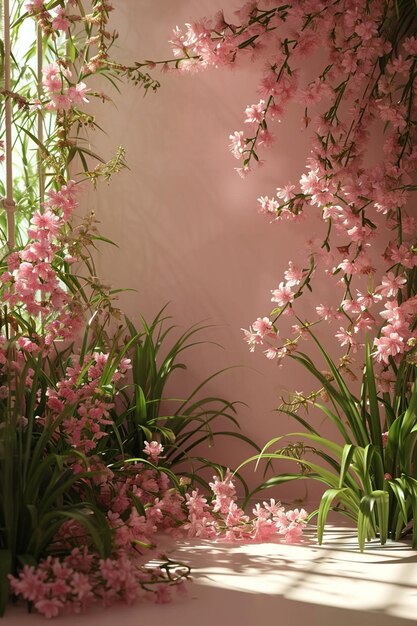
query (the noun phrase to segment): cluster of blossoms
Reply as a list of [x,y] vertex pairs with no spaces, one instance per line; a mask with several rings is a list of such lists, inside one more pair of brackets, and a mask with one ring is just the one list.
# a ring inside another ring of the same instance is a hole
[[63,64],[59,65],[56,61],[41,69],[44,76],[42,83],[49,101],[45,107],[50,110],[68,111],[72,108],[82,105],[89,102],[86,96],[88,89],[84,82],[79,82],[75,84],[70,84],[70,79],[72,75],[71,71]]
[[[65,553],[64,557],[50,556],[40,561],[38,566],[25,566],[17,577],[10,576],[12,592],[32,604],[38,612],[49,618],[54,617],[61,613],[80,613],[93,603],[100,602],[106,607],[121,600],[129,604],[145,599],[158,603],[165,603],[171,600],[173,591],[184,595],[184,581],[188,576],[189,568],[177,564],[159,553],[153,541],[155,533],[162,530],[174,532],[185,518],[182,503],[183,499],[178,490],[173,488],[166,473],[152,466],[141,463],[122,464],[116,469],[107,467],[99,456],[89,455],[87,449],[88,469],[78,456],[70,460],[71,471],[85,477],[87,468],[90,477],[84,478],[78,485],[80,500],[90,503],[93,492],[96,504],[104,513],[112,536],[112,552],[107,558],[103,558],[94,550],[87,529],[79,521],[71,520],[62,524],[50,547],[52,553]],[[162,448],[157,442],[152,442],[144,447],[150,461],[157,461]],[[95,417],[89,418],[92,424],[97,423]]]
[[119,601],[131,604],[139,600],[148,600],[158,603],[171,602],[173,590],[182,595],[187,594],[183,584],[188,569],[167,565],[166,561],[144,564],[140,557],[130,558],[125,554],[104,559],[84,548],[75,547],[71,550],[70,554],[62,559],[50,556],[41,562],[38,567],[25,565],[18,578],[11,577],[11,588],[13,593],[31,603],[38,612],[48,618],[56,617],[62,612],[69,614],[78,614],[93,603],[100,602],[107,607]]
[[279,537],[284,537],[284,542],[293,543],[299,541],[306,523],[307,514],[304,509],[285,511],[284,507],[273,499],[260,505],[258,502],[253,510],[253,517],[248,516],[238,505],[235,486],[232,474],[228,470],[221,481],[218,476],[213,477],[214,482],[209,483],[214,497],[209,504],[206,498],[196,490],[186,494],[186,504],[188,511],[188,520],[184,527],[190,537],[207,538],[212,539],[218,537],[228,541],[270,541]]
[[[48,398],[47,402],[48,414],[42,421],[54,423],[58,419],[58,434],[67,442],[69,446],[81,452],[88,453],[95,449],[101,438],[105,436],[107,426],[113,423],[109,413],[114,406],[112,395],[103,391],[104,382],[103,377],[110,368],[113,372],[110,376],[109,384],[114,385],[122,378],[131,367],[129,359],[123,358],[113,366],[108,354],[97,352],[88,354],[82,359],[73,355],[71,365],[67,367],[64,377],[56,383],[55,388],[49,388],[46,393]],[[70,406],[74,407],[72,411],[62,422],[58,418],[65,412],[65,408]]]
[[[210,500],[195,490],[182,496],[172,485],[162,465],[158,467],[163,448],[157,441],[146,443],[144,451],[152,465],[141,462],[122,465],[117,471],[105,466],[97,455],[88,457],[92,478],[88,480],[88,487],[96,492],[97,503],[105,513],[113,535],[113,551],[110,557],[102,558],[91,548],[86,530],[76,521],[64,522],[51,547],[68,553],[62,558],[50,556],[40,562],[37,567],[26,565],[17,577],[10,576],[12,593],[32,603],[36,610],[47,617],[54,617],[62,612],[78,613],[94,602],[102,602],[106,607],[121,599],[130,604],[141,598],[160,603],[170,602],[173,590],[181,594],[185,594],[184,582],[188,575],[189,569],[169,560],[158,552],[154,541],[156,533],[161,530],[179,538],[183,536],[231,541],[269,541],[283,537],[288,544],[299,541],[306,523],[307,514],[303,509],[286,512],[279,502],[272,500],[254,506],[252,519],[238,507],[233,475],[228,470],[223,478],[214,475],[211,485],[212,495]],[[86,470],[78,459],[71,464],[75,473]],[[141,511],[136,507],[139,500],[141,504]]]
[[28,232],[28,241],[22,249],[11,253],[7,258],[7,270],[1,275],[2,289],[2,300],[11,311],[19,311],[19,315],[26,315],[33,319],[41,330],[28,339],[24,347],[28,351],[35,352],[49,348],[55,339],[72,339],[79,330],[82,319],[79,303],[64,289],[55,264],[57,260],[71,263],[75,260],[62,248],[62,233],[73,211],[77,205],[75,181],[70,180],[66,185],[62,185],[59,189],[50,191],[42,211],[36,210],[33,214]]
[[[36,17],[43,31],[47,36],[57,31],[67,32],[76,17],[68,14],[65,6],[58,5],[52,12],[47,9],[43,0],[29,0],[24,6],[29,15],[32,15]],[[68,0],[68,6],[76,6],[77,4],[76,0]]]
[[[245,334],[251,350],[261,345],[267,357],[279,361],[294,350],[307,329],[323,319],[335,325],[334,333],[340,345],[351,355],[364,345],[365,334],[374,338],[373,353],[382,374],[390,363],[413,358],[417,337],[415,329],[416,294],[415,269],[417,265],[416,234],[417,221],[406,207],[415,188],[413,181],[417,160],[415,124],[417,117],[416,92],[417,40],[413,35],[390,41],[398,19],[394,4],[379,0],[358,3],[354,0],[294,0],[278,7],[273,0],[249,0],[237,13],[238,24],[229,23],[220,13],[212,19],[186,25],[185,32],[176,29],[173,43],[179,69],[202,68],[209,66],[232,65],[248,57],[265,60],[264,71],[258,85],[259,101],[246,107],[244,121],[250,132],[236,131],[230,135],[230,151],[242,164],[237,170],[242,177],[248,174],[254,162],[259,162],[258,150],[274,142],[268,126],[273,120],[282,117],[291,102],[297,102],[306,107],[301,126],[313,131],[307,166],[298,183],[278,187],[275,194],[259,197],[259,211],[273,223],[319,219],[323,225],[323,237],[312,238],[307,245],[308,257],[296,268],[292,262],[277,287],[270,292],[276,307],[268,318],[258,318]],[[340,295],[337,302],[321,302],[306,321],[296,314],[300,296],[311,289],[311,282],[320,275],[333,278]],[[315,54],[323,64],[323,71],[304,85],[300,84],[299,67]],[[287,329],[281,340],[276,320],[283,316],[292,321],[292,336]],[[379,141],[378,157],[373,156],[372,145]]]
[[[91,33],[86,42],[87,50],[92,46],[98,46],[98,53],[94,55],[85,55],[86,62],[82,67],[82,71],[85,75],[94,73],[99,69],[107,65],[108,58],[107,49],[118,34],[107,32],[108,14],[113,10],[112,4],[107,0],[95,0],[92,4],[91,13],[86,13],[77,0],[67,0],[53,10],[48,10],[43,0],[30,0],[24,4],[27,12],[36,19],[45,36],[55,39],[63,33],[67,33],[74,23],[83,22],[91,32],[92,26],[97,30],[97,34]],[[59,105],[67,105],[68,98],[57,101]]]

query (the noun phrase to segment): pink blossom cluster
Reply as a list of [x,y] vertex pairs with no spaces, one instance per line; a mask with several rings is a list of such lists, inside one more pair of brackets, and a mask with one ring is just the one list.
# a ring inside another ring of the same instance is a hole
[[120,601],[132,604],[138,600],[148,600],[158,603],[165,603],[171,600],[173,588],[177,593],[183,594],[184,577],[182,573],[170,572],[170,579],[158,565],[145,566],[141,557],[131,558],[124,554],[104,559],[84,548],[75,547],[71,550],[70,554],[62,559],[50,556],[40,562],[37,567],[25,565],[18,577],[10,577],[12,592],[32,604],[38,612],[48,618],[53,618],[64,612],[68,614],[78,614],[95,602],[100,602],[106,607]]
[[75,18],[75,16],[68,14],[68,8],[77,4],[76,0],[68,0],[65,6],[59,5],[52,10],[47,9],[44,0],[29,0],[23,4],[28,14],[33,16],[36,18],[45,34],[48,35],[56,31],[67,32]]
[[178,59],[175,66],[182,71],[197,71],[202,67],[227,65],[233,61],[236,55],[238,43],[238,37],[234,36],[232,32],[219,37],[214,34],[217,28],[224,30],[225,22],[221,11],[216,16],[213,25],[204,20],[193,23],[187,23],[184,31],[177,26],[174,30],[172,39],[170,41],[173,47],[174,56]]
[[52,62],[41,70],[44,76],[42,83],[49,99],[46,109],[53,110],[69,111],[71,108],[79,106],[89,102],[86,95],[89,90],[84,82],[79,82],[75,84],[70,84],[70,79],[72,74],[70,70],[62,64],[60,65],[56,62]]
[[[78,613],[94,602],[101,602],[105,607],[121,600],[130,604],[139,599],[146,599],[159,603],[170,602],[173,588],[180,594],[184,593],[183,582],[186,575],[183,570],[170,569],[169,573],[155,561],[160,561],[162,566],[166,560],[158,555],[153,540],[157,531],[163,530],[174,534],[186,517],[182,504],[184,500],[177,489],[173,488],[168,475],[161,470],[139,463],[128,463],[112,469],[104,464],[101,457],[90,453],[94,447],[84,446],[88,461],[88,467],[77,456],[69,463],[74,473],[84,477],[78,485],[80,499],[89,503],[94,492],[96,505],[105,513],[108,526],[112,534],[112,555],[102,560],[93,547],[86,528],[79,521],[69,520],[62,524],[51,545],[51,550],[68,554],[62,558],[50,556],[40,561],[37,567],[26,565],[17,577],[10,576],[11,589],[14,594],[32,603],[37,611],[49,618],[65,613]],[[144,452],[153,461],[162,451],[159,443],[153,441],[146,444]],[[102,369],[96,358],[91,364],[92,369]],[[92,384],[99,373],[95,370],[90,376]],[[72,376],[78,376],[75,367]],[[85,478],[87,472],[91,474],[91,478]]]
[[[311,150],[306,169],[297,184],[280,185],[276,192],[259,198],[259,211],[274,223],[321,219],[323,235],[307,242],[307,257],[294,278],[289,268],[271,291],[275,307],[269,318],[258,318],[245,334],[251,350],[261,345],[267,357],[278,360],[295,349],[306,328],[324,320],[334,325],[334,334],[340,346],[352,355],[363,347],[366,334],[374,340],[374,356],[383,373],[390,364],[414,353],[416,342],[416,220],[409,208],[417,164],[416,133],[417,111],[415,68],[417,61],[417,40],[413,35],[404,37],[393,46],[386,36],[394,16],[384,0],[359,3],[354,0],[291,0],[286,6],[250,0],[236,13],[240,24],[231,24],[223,15],[187,26],[186,33],[176,38],[174,50],[179,58],[192,57],[193,67],[232,65],[243,58],[258,58],[264,60],[264,70],[258,84],[258,101],[246,107],[244,121],[249,132],[239,130],[231,134],[229,147],[234,157],[243,163],[238,172],[242,177],[249,172],[253,162],[260,162],[259,149],[272,143],[274,139],[269,127],[274,120],[283,116],[291,102],[297,101],[306,107],[301,127],[312,129]],[[313,278],[334,279],[337,302],[319,302],[307,320],[301,321],[297,313],[299,297],[312,289]],[[306,84],[300,85],[299,66],[318,51],[324,70]],[[283,316],[298,319],[280,340],[276,321]],[[216,60],[216,49],[225,41],[233,53]],[[377,136],[381,142],[381,151],[372,157],[371,138]],[[199,46],[213,50],[206,56]]]
[[55,263],[61,256],[65,257],[62,241],[62,234],[70,216],[77,205],[75,181],[70,180],[66,185],[62,185],[58,190],[51,190],[42,210],[35,210],[28,231],[28,242],[22,249],[11,253],[7,259],[7,270],[1,276],[3,302],[12,310],[19,311],[20,315],[32,317],[39,332],[34,332],[26,344],[25,349],[36,353],[39,349],[48,350],[55,339],[73,339],[81,327],[82,317],[79,304],[62,286]]
[[[273,499],[262,504],[255,504],[252,519],[238,506],[233,476],[228,469],[223,478],[215,475],[211,484],[212,496],[210,500],[195,490],[182,496],[179,490],[173,486],[163,466],[149,466],[142,462],[126,463],[112,468],[105,466],[100,456],[88,455],[88,468],[76,457],[71,463],[72,470],[84,477],[87,468],[91,473],[91,478],[83,478],[80,488],[80,498],[91,501],[91,492],[95,493],[97,505],[106,515],[108,525],[112,532],[112,555],[104,560],[94,550],[87,532],[80,522],[73,520],[63,522],[51,545],[51,549],[68,555],[63,557],[48,556],[35,567],[26,565],[16,577],[11,576],[11,589],[14,594],[32,603],[37,611],[49,618],[64,613],[78,613],[94,602],[102,602],[106,607],[121,599],[130,604],[141,598],[160,603],[171,601],[171,588],[182,594],[185,575],[182,570],[168,572],[154,561],[159,559],[163,563],[164,557],[159,556],[154,541],[156,533],[161,530],[177,537],[183,536],[234,541],[270,541],[283,537],[285,542],[292,543],[299,541],[306,523],[307,514],[303,508],[285,512],[284,507]],[[146,443],[144,451],[149,460],[155,461],[162,452],[161,444],[153,441]],[[83,483],[88,489],[83,496]]]
[[238,505],[235,486],[229,469],[222,480],[216,475],[210,485],[214,497],[210,502],[196,489],[186,495],[186,504],[188,511],[188,521],[182,526],[189,536],[209,539],[220,538],[227,541],[269,541],[283,537],[286,543],[294,543],[299,541],[306,523],[307,514],[304,509],[297,509],[286,511],[280,503],[272,499],[262,505],[257,503],[252,511],[253,517],[248,516]]
[[[130,359],[124,358],[113,365],[109,360],[109,355],[101,352],[86,355],[83,359],[74,355],[66,369],[65,375],[57,382],[55,387],[51,387],[46,390],[48,414],[42,419],[51,423],[58,422],[57,432],[61,438],[65,439],[70,447],[85,453],[90,452],[96,448],[97,444],[106,434],[106,427],[112,424],[109,411],[114,405],[112,397],[102,391],[104,384],[116,384],[131,367]],[[103,378],[110,367],[114,370],[109,381]],[[62,422],[59,418],[71,406],[72,410]]]

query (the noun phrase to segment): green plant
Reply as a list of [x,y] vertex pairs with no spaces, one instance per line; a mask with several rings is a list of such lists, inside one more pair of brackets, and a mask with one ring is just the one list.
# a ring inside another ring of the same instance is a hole
[[[170,324],[170,317],[165,315],[165,306],[149,325],[142,317],[140,330],[136,328],[130,320],[126,320],[132,346],[128,354],[132,359],[132,381],[117,392],[120,399],[113,412],[115,439],[113,448],[118,446],[124,455],[141,456],[146,441],[160,439],[164,447],[165,466],[175,467],[175,471],[186,475],[194,482],[199,482],[208,487],[199,472],[205,467],[212,467],[218,471],[219,465],[196,453],[201,444],[213,445],[215,438],[224,436],[240,439],[260,452],[259,447],[237,430],[225,429],[225,423],[231,423],[235,429],[239,429],[237,418],[237,406],[242,403],[215,396],[202,396],[203,389],[213,380],[231,368],[222,369],[207,377],[184,398],[166,396],[168,382],[172,394],[174,374],[186,370],[187,366],[183,359],[184,353],[191,349],[211,342],[199,338],[200,333],[206,329],[205,325],[197,324],[173,339],[176,327]],[[246,491],[246,483],[241,479]]]
[[318,457],[319,463],[302,456],[290,457],[282,451],[272,448],[285,437],[274,438],[265,445],[261,453],[247,460],[240,467],[250,462],[275,459],[295,461],[304,470],[299,474],[286,474],[273,477],[263,483],[253,493],[291,480],[310,479],[319,481],[328,487],[322,496],[319,508],[310,515],[310,519],[317,515],[318,540],[321,544],[328,514],[331,509],[338,511],[357,524],[359,548],[364,549],[366,541],[378,536],[381,544],[385,544],[388,538],[398,539],[413,527],[413,548],[417,548],[417,386],[407,381],[414,378],[415,366],[403,362],[397,373],[397,380],[392,391],[378,391],[369,346],[367,342],[361,390],[359,396],[349,389],[338,368],[317,339],[311,334],[329,369],[328,373],[321,372],[306,354],[298,353],[290,356],[311,373],[319,382],[328,402],[324,403],[317,401],[318,393],[305,398],[303,404],[312,404],[332,422],[340,433],[341,444],[321,436],[317,430],[296,412],[287,408],[283,411],[302,424],[309,432],[288,434],[288,437],[299,437],[311,442],[313,454]]
[[[52,380],[48,359],[22,351],[17,344],[18,336],[9,341],[6,354],[6,374],[1,376],[2,389],[9,388],[8,395],[0,400],[1,429],[0,444],[0,615],[4,612],[8,597],[7,574],[14,573],[25,565],[33,565],[48,553],[51,542],[65,521],[73,520],[83,525],[98,553],[102,558],[109,556],[111,551],[111,533],[104,514],[92,499],[88,501],[80,499],[80,489],[86,479],[90,479],[95,475],[89,468],[88,458],[82,452],[71,448],[61,434],[64,422],[76,413],[79,402],[68,403],[63,411],[56,415],[47,415],[48,394],[54,386]],[[76,473],[71,468],[76,458],[82,466],[84,471]],[[103,377],[96,392],[98,398],[106,386],[106,381]]]

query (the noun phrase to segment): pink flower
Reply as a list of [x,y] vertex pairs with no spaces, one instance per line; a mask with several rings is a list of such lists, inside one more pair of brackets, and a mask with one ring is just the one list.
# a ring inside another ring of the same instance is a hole
[[72,104],[78,106],[84,103],[88,103],[89,101],[86,96],[86,94],[89,90],[85,83],[81,82],[68,88],[67,95],[70,100]]
[[326,321],[329,321],[333,319],[336,319],[339,315],[334,309],[332,306],[322,304],[316,307],[316,312],[318,316]]
[[263,338],[265,335],[270,336],[268,335],[277,336],[272,330],[272,322],[266,317],[262,318],[258,318],[252,325],[253,330],[259,334]]
[[325,82],[319,78],[318,78],[308,85],[308,87],[301,94],[300,100],[307,108],[320,102],[323,97],[330,98],[333,96],[333,89]]
[[28,13],[31,14],[43,11],[45,10],[45,8],[43,0],[31,0],[27,2],[26,2],[24,6]]
[[413,55],[417,55],[417,40],[413,35],[412,37],[408,37],[404,39],[403,44],[404,49],[408,54]]
[[376,351],[375,353],[377,361],[389,364],[389,358],[401,353],[404,351],[405,347],[403,338],[396,332],[391,332],[389,335],[374,339],[374,344],[376,347]]
[[294,196],[294,190],[296,189],[295,185],[289,183],[280,189],[278,186],[276,196],[281,199],[285,203],[289,202]]
[[54,598],[44,598],[35,602],[34,606],[38,611],[48,619],[58,616],[60,610],[64,605],[64,603],[58,599]]
[[285,534],[285,542],[291,544],[299,542],[302,535],[303,530],[301,526],[298,524],[290,524]]
[[383,277],[381,285],[376,288],[376,292],[383,296],[388,298],[396,296],[398,292],[407,281],[407,279],[402,275],[395,276],[393,272],[389,272],[388,274]]
[[236,159],[240,159],[245,148],[244,131],[235,131],[233,134],[229,135],[230,142],[229,147],[231,152]]
[[67,17],[65,8],[60,6],[55,9],[55,15],[52,20],[52,27],[54,30],[67,31],[70,26],[70,22]]
[[51,102],[46,107],[52,110],[56,109],[57,110],[61,110],[68,111],[71,107],[72,102],[68,94],[58,93],[50,93]]
[[162,445],[156,441],[152,441],[150,442],[146,442],[143,451],[150,459],[153,463],[157,463],[164,449]]
[[342,327],[340,327],[338,332],[334,334],[338,340],[341,347],[346,346],[351,346],[353,342],[351,333],[347,331]]
[[389,74],[393,74],[397,73],[401,74],[406,75],[408,74],[410,69],[413,62],[412,58],[408,59],[403,59],[402,54],[388,62],[386,69]]
[[245,123],[249,123],[260,124],[264,118],[265,108],[265,101],[261,99],[258,104],[254,104],[249,106],[245,109],[245,114],[246,116]]
[[42,70],[44,77],[42,81],[43,86],[51,93],[58,92],[62,89],[62,81],[60,69],[57,63],[52,63],[45,66]]
[[278,349],[272,346],[269,346],[264,352],[265,355],[267,359],[274,360],[278,355]]
[[285,271],[284,276],[285,277],[287,286],[290,287],[298,285],[301,283],[303,275],[303,271],[297,267],[295,267],[292,261],[290,261],[288,270]]
[[362,331],[367,331],[372,330],[377,323],[374,317],[368,312],[364,310],[355,322],[354,331],[356,333]]
[[274,136],[269,130],[261,128],[258,135],[258,145],[263,145],[267,148],[274,144]]
[[273,198],[269,198],[268,196],[261,196],[258,200],[259,206],[259,212],[264,214],[276,216],[277,211],[279,207],[279,202]]
[[300,521],[304,521],[307,519],[308,515],[306,511],[302,508],[301,510],[297,509],[287,511],[286,514],[287,519],[291,522]]
[[240,329],[243,331],[244,335],[244,340],[248,343],[250,351],[250,352],[254,352],[255,349],[257,345],[261,345],[263,344],[263,340],[261,335],[253,330],[252,327],[249,327],[249,330],[244,329]]
[[287,304],[291,304],[294,300],[294,293],[289,286],[281,282],[276,290],[271,290],[272,296],[271,301],[277,303],[279,307],[283,307],[287,305]]
[[378,36],[378,31],[376,23],[373,21],[367,20],[369,21],[364,21],[360,23],[355,26],[355,31],[357,35],[366,41],[373,37]]
[[343,310],[344,311],[350,315],[357,315],[361,313],[362,312],[362,308],[361,304],[357,301],[349,299],[341,301],[341,306]]
[[343,209],[339,206],[326,206],[323,210],[323,218],[324,220],[331,219],[336,220],[340,219],[343,215]]

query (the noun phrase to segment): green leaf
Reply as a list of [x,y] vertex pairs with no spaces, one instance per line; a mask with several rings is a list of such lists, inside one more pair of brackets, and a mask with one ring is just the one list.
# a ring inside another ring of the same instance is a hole
[[339,481],[339,489],[341,489],[344,483],[346,474],[348,472],[354,453],[356,447],[351,444],[346,444],[343,449],[342,457],[341,462],[341,467]]
[[12,554],[10,550],[6,549],[1,549],[0,552],[0,618],[4,615],[9,597],[9,581],[8,576],[12,571]]
[[400,513],[404,526],[406,525],[408,520],[408,516],[406,502],[406,495],[404,489],[404,482],[400,479],[396,479],[392,480],[387,480],[388,484],[392,491],[396,499],[400,509]]
[[[271,478],[257,486],[248,496],[244,502],[242,508],[246,507],[249,501],[255,494],[267,489],[295,480],[299,480],[303,477],[298,474],[290,474],[286,473]],[[304,478],[308,478],[308,476],[304,476]]]
[[338,488],[334,489],[330,489],[326,490],[321,499],[318,512],[317,529],[318,543],[321,545],[323,541],[324,530],[327,519],[328,514],[330,510],[332,503],[335,498],[340,498],[341,494],[345,493],[347,490],[347,488]]
[[358,540],[360,551],[363,552],[365,547],[366,540],[370,538],[372,533],[372,512],[375,501],[372,497],[368,496],[364,496],[361,501],[359,513],[358,518]]
[[382,439],[381,424],[376,387],[369,341],[367,336],[365,347],[365,374],[364,378],[366,382],[367,392],[369,403],[369,416],[368,421],[371,434],[372,442],[380,448],[382,449]]
[[377,498],[376,501],[378,516],[378,524],[380,536],[380,542],[382,546],[386,543],[388,536],[389,512],[389,495],[387,491],[378,491],[373,491],[373,495]]

